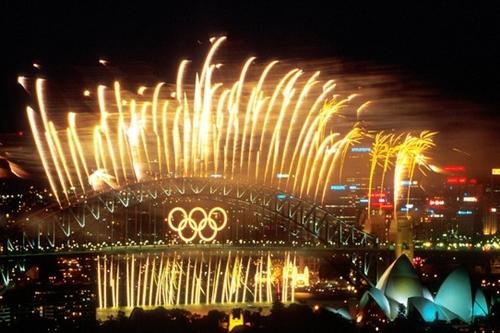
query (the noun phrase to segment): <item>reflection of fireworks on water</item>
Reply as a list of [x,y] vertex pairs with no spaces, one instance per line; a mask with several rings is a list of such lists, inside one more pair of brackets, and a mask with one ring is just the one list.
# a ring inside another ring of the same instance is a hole
[[342,176],[344,160],[351,146],[369,138],[358,123],[349,123],[347,130],[335,131],[334,123],[342,110],[352,108],[354,120],[366,112],[371,102],[357,103],[358,93],[342,98],[334,93],[335,85],[333,80],[321,82],[317,71],[308,76],[299,69],[292,69],[277,80],[271,79],[271,72],[276,71],[277,60],[265,66],[257,79],[252,81],[250,68],[255,59],[250,57],[244,64],[235,83],[221,82],[213,83],[217,70],[223,65],[213,62],[214,54],[226,38],[215,38],[200,73],[196,73],[194,85],[185,84],[188,61],[180,62],[175,86],[159,83],[153,90],[142,86],[135,95],[121,91],[119,82],[115,82],[113,91],[101,85],[97,89],[98,116],[71,112],[67,116],[67,126],[59,130],[47,114],[43,92],[43,79],[36,80],[36,91],[41,122],[32,108],[28,108],[28,116],[36,145],[51,188],[60,205],[77,201],[90,192],[121,187],[131,183],[175,177],[222,177],[227,179],[268,185],[297,196],[309,198],[317,202],[323,202],[331,180]]
[[176,254],[109,256],[97,257],[98,308],[173,305],[229,304],[251,302],[272,303],[278,294],[282,302],[293,302],[295,298],[294,291],[297,284],[304,274],[299,273],[296,264],[296,257],[287,252],[277,260],[269,252],[255,255],[206,255],[180,256]]

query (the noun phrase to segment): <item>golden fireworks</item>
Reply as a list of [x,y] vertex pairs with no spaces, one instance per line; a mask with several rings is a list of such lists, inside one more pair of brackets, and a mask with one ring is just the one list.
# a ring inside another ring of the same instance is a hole
[[[370,219],[371,213],[371,203],[374,179],[378,165],[381,169],[381,176],[380,191],[383,191],[385,178],[387,172],[392,165],[394,165],[393,211],[393,216],[397,218],[397,207],[401,194],[401,183],[404,177],[408,177],[410,185],[414,177],[416,166],[425,174],[425,170],[431,170],[427,153],[434,146],[433,137],[438,133],[427,131],[423,131],[416,136],[410,133],[407,133],[398,135],[381,132],[376,134],[374,140],[370,154],[369,188],[368,189],[368,219]],[[411,186],[408,186],[406,197],[406,203],[409,202]]]
[[[36,92],[41,123],[35,111],[28,107],[27,113],[37,149],[52,192],[61,207],[82,199],[89,193],[120,188],[132,183],[170,178],[193,177],[214,177],[267,185],[300,197],[304,197],[323,203],[332,178],[342,178],[344,160],[351,146],[370,138],[358,123],[353,123],[347,131],[335,131],[335,117],[342,116],[341,110],[353,107],[353,116],[357,119],[371,105],[369,101],[355,107],[356,94],[343,98],[333,93],[336,85],[332,79],[321,83],[318,71],[308,76],[301,69],[295,68],[281,75],[276,69],[278,62],[273,61],[263,68],[256,80],[248,77],[256,75],[250,70],[256,58],[245,60],[236,82],[215,82],[215,75],[222,65],[214,62],[214,55],[226,38],[214,38],[200,73],[196,73],[193,85],[186,84],[188,61],[183,59],[179,66],[175,85],[159,83],[153,89],[141,85],[136,94],[121,90],[120,82],[115,82],[112,90],[100,84],[96,91],[98,114],[67,112],[66,125],[58,124],[49,118],[45,105],[42,79],[36,80]],[[413,177],[415,166],[427,166],[426,152],[434,145],[432,139],[435,133],[424,131],[418,136],[404,133],[400,135],[381,133],[375,135],[371,155],[370,175],[368,199],[371,199],[374,176],[378,166],[382,169],[381,189],[389,168],[394,164],[394,197],[397,202],[400,194],[399,181],[403,174]]]
[[[277,81],[268,78],[278,62],[274,61],[265,66],[256,82],[247,79],[254,58],[249,58],[244,64],[236,82],[229,84],[223,82],[213,83],[216,71],[222,66],[213,62],[213,57],[225,38],[214,39],[200,74],[196,74],[194,85],[185,84],[188,63],[185,59],[180,63],[175,88],[159,82],[154,89],[140,87],[136,96],[123,92],[119,81],[115,83],[112,91],[101,85],[97,87],[98,119],[89,120],[87,115],[68,112],[66,129],[58,129],[54,121],[49,118],[44,104],[43,79],[37,79],[36,86],[39,113],[42,119],[41,128],[37,123],[35,111],[28,107],[28,116],[40,158],[52,190],[60,205],[73,202],[89,192],[121,187],[134,182],[177,177],[222,177],[233,180],[262,183],[299,196],[323,202],[331,178],[343,172],[341,166],[350,146],[363,138],[364,132],[356,123],[346,135],[333,131],[333,116],[348,105],[355,95],[343,99],[333,94],[335,85],[332,80],[320,83],[318,71],[306,78],[304,72],[296,68],[286,73]],[[366,103],[357,109],[358,113],[367,107]]]

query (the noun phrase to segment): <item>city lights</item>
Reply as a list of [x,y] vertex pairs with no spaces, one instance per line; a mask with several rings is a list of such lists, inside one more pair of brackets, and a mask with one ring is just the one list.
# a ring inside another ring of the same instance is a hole
[[[284,332],[333,331],[358,332],[427,331],[496,332],[500,295],[500,166],[496,79],[491,25],[483,28],[485,18],[474,8],[455,21],[453,6],[428,7],[424,30],[420,11],[379,10],[380,5],[352,10],[320,10],[305,2],[294,13],[292,5],[236,5],[241,13],[233,13],[229,6],[185,4],[169,3],[167,10],[145,5],[54,6],[23,6],[16,14],[6,5],[6,43],[6,70],[0,140],[0,328],[6,332],[31,331],[65,332],[164,331],[171,333],[218,332]],[[393,17],[406,23],[394,25]]]

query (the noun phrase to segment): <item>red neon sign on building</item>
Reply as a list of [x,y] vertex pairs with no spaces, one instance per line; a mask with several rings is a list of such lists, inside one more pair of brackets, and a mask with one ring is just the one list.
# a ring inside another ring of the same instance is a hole
[[375,208],[389,209],[393,207],[392,203],[388,202],[387,198],[385,193],[373,193],[371,196],[371,205],[374,209]]
[[444,166],[443,169],[448,172],[453,173],[464,173],[465,171],[465,167],[461,165],[447,165],[449,166]]
[[452,185],[461,185],[466,184],[467,180],[467,178],[465,177],[447,177],[447,184]]

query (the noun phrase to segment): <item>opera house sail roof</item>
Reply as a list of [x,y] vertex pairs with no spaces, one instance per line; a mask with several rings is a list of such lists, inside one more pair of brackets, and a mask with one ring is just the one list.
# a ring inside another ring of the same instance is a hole
[[418,312],[424,321],[440,320],[449,321],[456,319],[469,323],[476,318],[490,315],[485,294],[478,288],[473,296],[471,282],[467,271],[463,268],[458,268],[448,275],[434,297],[427,288],[422,285],[417,273],[407,256],[403,254],[394,261],[385,271],[375,286],[364,293],[360,301],[360,309],[363,311],[369,303],[375,304],[388,319],[393,320],[404,310],[405,315],[412,311]]

